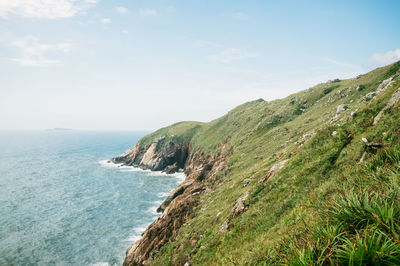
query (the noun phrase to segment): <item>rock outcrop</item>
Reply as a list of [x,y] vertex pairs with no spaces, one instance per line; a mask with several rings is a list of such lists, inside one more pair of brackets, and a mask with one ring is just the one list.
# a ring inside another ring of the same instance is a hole
[[168,173],[173,173],[184,167],[188,154],[188,145],[174,140],[166,140],[165,136],[163,136],[154,140],[150,145],[143,146],[139,141],[134,147],[118,157],[112,159],[113,162],[125,165],[134,166],[155,171],[164,171]]
[[385,107],[378,113],[378,115],[374,118],[373,125],[376,125],[379,121],[384,112],[389,109],[395,105],[399,102],[400,102],[400,88],[398,88],[392,95]]
[[273,177],[278,171],[282,169],[288,160],[289,159],[287,159],[273,165],[267,173],[262,179],[260,179],[258,183],[260,184],[265,182],[269,179]]
[[232,220],[236,218],[246,211],[248,208],[248,204],[246,204],[246,201],[249,195],[249,192],[246,192],[240,196],[236,201],[234,205],[231,210],[230,214],[227,220],[225,221],[224,222],[219,229],[218,234],[220,234],[226,232],[231,226],[231,224]]
[[229,146],[226,144],[220,154],[213,156],[209,156],[198,150],[192,150],[191,147],[175,142],[163,142],[165,139],[159,138],[145,149],[136,146],[131,149],[132,155],[128,151],[122,155],[113,159],[113,161],[131,165],[135,165],[152,170],[164,170],[173,169],[179,166],[184,167],[186,178],[169,196],[161,205],[157,210],[164,212],[161,216],[147,228],[143,234],[141,239],[137,241],[127,250],[124,265],[146,265],[151,263],[151,254],[160,250],[163,245],[169,241],[175,239],[179,230],[193,210],[200,203],[200,197],[208,191],[212,182],[203,182],[213,180],[217,172],[226,167],[226,157],[232,152],[226,148]]
[[336,115],[338,115],[342,113],[348,109],[349,109],[349,105],[347,104],[341,104],[337,106]]

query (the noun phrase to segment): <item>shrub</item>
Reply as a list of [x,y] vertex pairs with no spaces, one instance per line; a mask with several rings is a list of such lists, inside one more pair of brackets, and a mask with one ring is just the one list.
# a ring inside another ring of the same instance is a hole
[[332,264],[335,258],[332,256],[336,248],[339,244],[341,240],[341,236],[344,234],[342,225],[336,223],[330,225],[328,224],[322,227],[315,227],[313,235],[313,242],[307,243],[306,247],[298,248],[291,246],[290,249],[291,256],[289,257],[288,261],[290,265],[317,265]]
[[352,231],[364,229],[370,226],[373,226],[392,235],[397,239],[398,237],[397,231],[400,229],[400,215],[399,206],[393,203],[393,200],[383,199],[375,195],[371,195],[368,193],[362,193],[358,195],[350,193],[344,197],[339,198],[337,202],[329,212],[335,221],[340,223],[348,230]]
[[367,230],[362,233],[357,233],[355,240],[354,242],[349,239],[344,239],[344,243],[336,252],[338,258],[340,263],[346,265],[400,265],[400,245],[396,242],[389,238],[388,238],[386,234],[380,231],[373,231]]
[[335,86],[328,87],[323,90],[323,92],[325,95],[329,93],[335,89],[341,86],[339,85],[333,85]]

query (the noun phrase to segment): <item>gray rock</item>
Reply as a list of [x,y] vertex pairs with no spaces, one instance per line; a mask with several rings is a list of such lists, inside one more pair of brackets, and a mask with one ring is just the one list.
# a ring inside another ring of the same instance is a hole
[[175,163],[166,167],[163,171],[164,172],[168,174],[172,174],[178,172],[179,168],[178,164],[176,161]]
[[259,184],[260,184],[266,181],[271,178],[280,170],[281,170],[289,159],[287,159],[275,164],[274,164],[263,178],[262,177],[258,183]]
[[245,203],[246,199],[248,198],[249,194],[250,193],[246,192],[244,194],[239,197],[235,203],[235,204],[232,209],[229,218],[229,220],[231,220],[237,217],[241,214],[246,210],[247,206]]
[[348,108],[349,110],[349,105],[347,104],[340,104],[342,105],[338,105],[336,109],[336,115],[338,115],[347,110]]
[[221,226],[218,231],[218,234],[226,232],[228,229],[228,225],[229,223],[227,219]]
[[382,92],[388,88],[393,82],[393,77],[391,77],[387,79],[381,82],[381,83],[378,87],[376,91],[377,95],[378,94]]
[[399,101],[400,103],[400,88],[398,88],[392,95],[385,107],[382,109],[374,119],[373,125],[376,125],[379,121],[384,112],[388,109],[392,107],[398,103]]
[[364,101],[366,101],[366,102],[371,100],[376,96],[376,92],[369,92],[371,93],[367,93],[364,97]]
[[221,212],[218,212],[216,215],[215,220],[216,223],[219,219],[221,214]]
[[251,179],[249,178],[247,178],[242,181],[242,186],[245,187],[251,182]]

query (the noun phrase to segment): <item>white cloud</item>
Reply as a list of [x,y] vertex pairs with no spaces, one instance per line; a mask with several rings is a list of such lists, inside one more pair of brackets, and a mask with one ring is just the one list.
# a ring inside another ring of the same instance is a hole
[[128,8],[121,6],[119,6],[115,8],[117,12],[121,13],[122,14],[129,14],[130,12]]
[[224,63],[229,63],[233,61],[246,59],[249,58],[256,57],[256,54],[248,52],[248,51],[244,49],[234,48],[228,48],[221,52],[220,53],[207,56],[208,59]]
[[372,55],[370,59],[370,63],[376,66],[382,66],[390,64],[400,60],[400,49],[396,49],[398,50],[389,51],[385,53],[376,53]]
[[100,21],[104,24],[109,24],[113,21],[109,18],[104,18]]
[[127,30],[122,30],[121,32],[125,34],[128,34],[130,32]]
[[248,19],[249,18],[248,15],[242,12],[236,12],[232,14],[232,16],[234,19],[241,20],[243,21]]
[[147,9],[140,9],[138,12],[139,15],[142,16],[158,16],[158,14],[156,10],[152,9],[151,9],[145,8]]
[[10,58],[10,60],[24,66],[43,66],[55,64],[60,63],[60,61],[47,58],[46,55],[51,52],[66,53],[70,51],[71,47],[71,43],[63,43],[49,44],[41,43],[38,38],[30,36],[21,40],[12,42],[10,46],[17,48],[21,53],[21,57],[17,58]]
[[83,10],[91,7],[97,3],[97,0],[0,0],[0,18],[6,19],[10,16],[14,15],[28,18],[51,19],[66,18],[71,17]]

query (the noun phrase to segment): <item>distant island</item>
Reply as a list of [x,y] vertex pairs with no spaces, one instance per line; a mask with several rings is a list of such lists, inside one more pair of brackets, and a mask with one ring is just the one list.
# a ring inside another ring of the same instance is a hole
[[50,129],[46,129],[46,131],[71,131],[74,129],[64,128],[54,128]]

